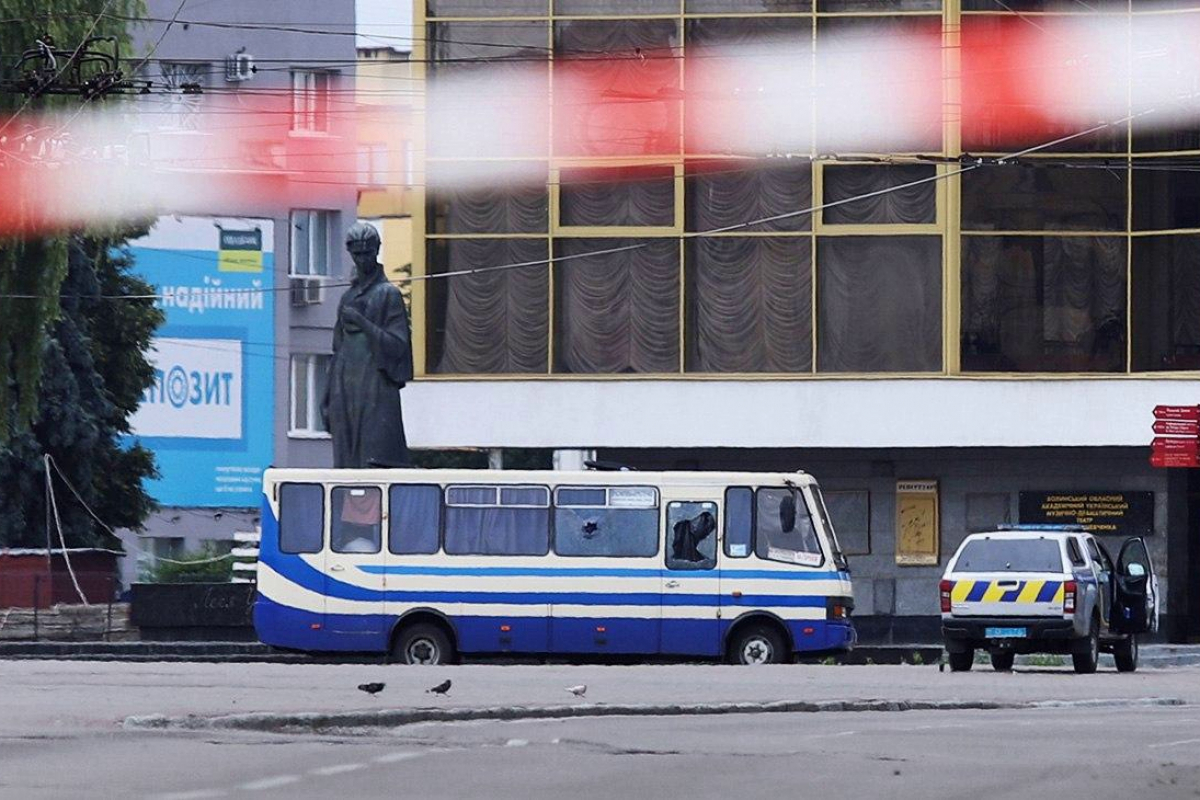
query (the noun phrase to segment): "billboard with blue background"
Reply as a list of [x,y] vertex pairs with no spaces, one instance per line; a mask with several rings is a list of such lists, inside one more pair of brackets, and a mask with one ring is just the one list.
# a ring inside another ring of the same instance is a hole
[[166,318],[148,355],[156,370],[156,382],[144,392],[142,403],[132,421],[134,434],[156,457],[162,478],[147,483],[147,491],[163,506],[250,507],[258,505],[262,472],[273,460],[274,372],[274,233],[272,220],[210,217],[160,217],[147,236],[130,242],[135,272],[154,286]]

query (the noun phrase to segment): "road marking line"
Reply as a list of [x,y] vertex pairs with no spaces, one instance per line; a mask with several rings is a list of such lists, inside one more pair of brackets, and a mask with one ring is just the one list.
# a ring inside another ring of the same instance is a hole
[[210,790],[198,790],[183,792],[176,792],[156,796],[156,800],[201,800],[205,798],[223,797],[226,793],[222,790],[208,789]]
[[529,745],[529,741],[524,739],[518,739],[517,738],[506,740],[505,747],[521,747]]
[[1200,743],[1200,738],[1194,738],[1192,739],[1182,740],[1178,741],[1152,744],[1147,747],[1151,749],[1177,746]]
[[377,763],[392,763],[419,758],[423,753],[415,752],[396,752],[375,757],[372,760]]
[[330,776],[353,771],[366,767],[365,763],[347,763],[349,764],[334,765],[310,770],[309,774],[321,776]]
[[299,782],[300,777],[295,775],[283,775],[254,781],[240,785],[240,788],[247,791],[255,791],[275,788]]

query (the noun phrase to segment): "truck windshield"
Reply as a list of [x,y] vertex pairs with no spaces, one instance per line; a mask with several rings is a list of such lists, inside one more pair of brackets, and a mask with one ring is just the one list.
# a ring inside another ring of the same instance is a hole
[[1039,538],[1023,539],[979,539],[969,542],[964,548],[955,565],[955,572],[1037,572],[1060,573],[1063,569],[1058,541]]

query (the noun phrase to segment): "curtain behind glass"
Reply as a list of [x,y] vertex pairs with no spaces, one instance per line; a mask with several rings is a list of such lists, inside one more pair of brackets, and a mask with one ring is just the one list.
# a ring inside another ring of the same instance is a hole
[[811,245],[807,237],[777,238],[755,237],[709,237],[690,240],[688,249],[689,311],[687,370],[705,372],[811,372]]
[[[707,162],[690,167],[685,196],[688,231],[706,231],[721,228],[735,223],[762,219],[804,210],[811,207],[811,164],[805,161],[782,167],[758,168],[740,168],[729,162]],[[811,229],[811,214],[804,213],[745,228],[750,232],[785,231],[805,231]]]
[[516,555],[546,555],[549,545],[549,508],[446,507],[445,550],[448,554]]
[[962,318],[962,368],[966,371],[1009,371],[1022,372],[1123,371],[1125,363],[1126,275],[1124,237],[970,237],[963,237]]
[[1133,327],[1133,369],[1139,371],[1182,370],[1200,369],[1200,235],[1139,237],[1133,240]]
[[[679,149],[679,98],[680,69],[678,24],[672,20],[582,20],[556,23],[556,57],[578,88],[564,90],[556,71],[555,92],[555,154],[604,156],[678,153]],[[579,101],[584,86],[588,96],[607,96],[603,101],[592,105]]]
[[855,237],[822,237],[818,242],[818,369],[822,372],[930,372],[942,370],[942,275],[940,237],[933,236]]
[[[507,233],[539,233],[548,230],[548,194],[544,176],[540,184],[498,181],[495,185],[468,189],[456,188],[453,176],[469,175],[479,169],[478,174],[491,174],[494,169],[488,162],[432,162],[427,167],[430,203],[434,211],[430,216],[430,233],[440,234]],[[546,176],[545,163],[537,170]]]
[[[540,265],[521,268],[498,270],[442,279],[446,299],[444,343],[441,358],[433,371],[439,373],[543,373],[547,371],[549,321],[548,266]],[[444,269],[451,271],[543,260],[548,257],[545,239],[454,239],[447,242],[448,259]]]
[[671,167],[650,167],[644,168],[563,170],[560,177],[560,223],[565,226],[673,226],[675,221],[675,187],[674,172]]
[[1124,230],[1126,219],[1127,173],[1121,168],[1110,170],[1090,168],[1044,167],[1009,165],[974,169],[962,175],[962,209],[963,228],[969,230],[1115,230]]
[[679,247],[676,239],[571,239],[558,242],[558,257],[636,244],[646,244],[638,249],[560,261],[555,265],[556,307],[556,371],[574,373],[679,372]]
[[933,179],[910,186],[904,185],[935,177],[936,169],[933,165],[830,165],[825,167],[823,175],[823,203],[841,202],[875,192],[890,191],[828,208],[822,212],[824,224],[909,224],[932,223],[936,221],[936,187]]

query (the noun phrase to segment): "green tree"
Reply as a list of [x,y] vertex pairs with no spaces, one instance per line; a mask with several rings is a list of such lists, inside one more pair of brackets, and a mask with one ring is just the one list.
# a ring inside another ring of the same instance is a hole
[[[143,353],[163,316],[149,301],[105,301],[99,295],[150,294],[151,288],[129,273],[129,257],[115,250],[131,230],[65,231],[44,237],[0,238],[0,487],[0,545],[42,545],[46,543],[43,453],[49,453],[88,504],[113,527],[140,528],[154,503],[141,486],[144,478],[155,475],[153,455],[140,446],[124,447],[119,436],[129,432],[128,420],[153,372]],[[48,35],[60,49],[75,50],[90,36],[114,36],[128,56],[128,21],[144,11],[139,0],[0,0],[0,77],[13,77],[15,57]],[[76,109],[84,100],[69,95],[34,99],[0,92],[0,123],[9,141],[16,141],[37,113],[55,108]],[[59,492],[59,511],[68,545],[112,544],[77,501],[66,492]],[[0,168],[6,158],[0,145]]]
[[[27,430],[36,415],[47,332],[58,311],[57,295],[67,272],[67,248],[65,237],[21,239],[0,237],[0,442]],[[113,36],[127,51],[129,18],[139,15],[144,8],[140,0],[38,0],[0,0],[0,77],[11,77],[16,65],[15,55],[34,47],[37,40],[48,35],[62,48],[74,49],[90,36]],[[46,97],[32,101],[20,95],[0,92],[0,126],[11,143],[24,131],[24,123],[33,113],[55,107],[73,107],[83,101],[77,97]],[[16,299],[11,295],[31,295],[39,299]],[[0,147],[0,168],[5,157]]]
[[[58,313],[43,344],[37,410],[32,425],[16,433],[0,451],[0,484],[7,489],[0,497],[0,546],[43,546],[46,542],[45,472],[41,454],[48,453],[83,500],[110,526],[138,529],[155,504],[142,487],[143,479],[156,475],[152,454],[137,444],[125,447],[120,436],[129,433],[128,417],[135,410],[143,389],[153,380],[153,370],[143,354],[163,316],[150,300],[110,300],[101,296],[150,294],[152,288],[130,273],[131,262],[125,251],[113,251],[115,242],[129,237],[130,231],[89,236],[75,235],[67,239],[68,271],[63,282]],[[69,546],[112,545],[111,539],[56,477],[59,516]]]

